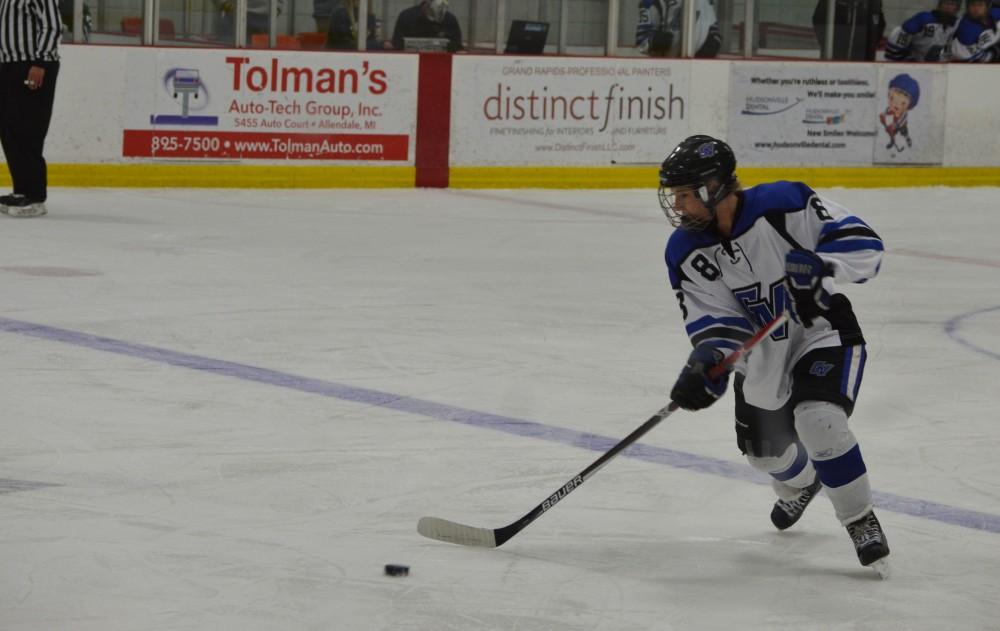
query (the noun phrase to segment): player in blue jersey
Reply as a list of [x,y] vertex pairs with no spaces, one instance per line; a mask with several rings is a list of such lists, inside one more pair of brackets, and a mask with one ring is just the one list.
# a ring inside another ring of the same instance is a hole
[[892,30],[887,40],[885,54],[887,60],[896,61],[937,62],[948,61],[951,51],[951,43],[958,21],[960,0],[940,0],[936,9],[917,13]]
[[952,60],[967,62],[991,62],[1000,60],[1000,50],[998,50],[998,41],[1000,41],[1000,30],[998,30],[998,19],[1000,19],[1000,10],[991,8],[990,0],[967,0],[966,12],[958,25],[952,44]]
[[686,139],[663,161],[660,173],[660,204],[676,229],[667,241],[666,258],[670,281],[678,299],[685,327],[694,348],[671,392],[671,399],[687,410],[706,409],[726,392],[729,375],[712,381],[707,372],[757,330],[787,309],[793,317],[735,364],[734,390],[737,443],[753,467],[769,475],[778,498],[770,514],[773,524],[782,531],[795,523],[821,487],[825,487],[841,523],[847,528],[861,563],[884,575],[889,546],[873,508],[869,480],[858,443],[847,424],[859,391],[866,355],[864,339],[848,298],[835,290],[834,283],[862,283],[878,274],[883,250],[882,240],[863,220],[799,182],[775,182],[742,190],[735,175],[736,159],[727,143],[699,134]]

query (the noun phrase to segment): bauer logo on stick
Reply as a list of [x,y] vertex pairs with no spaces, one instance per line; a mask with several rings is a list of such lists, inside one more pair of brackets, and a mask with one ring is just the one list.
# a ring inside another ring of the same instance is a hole
[[573,479],[568,482],[560,489],[555,493],[551,495],[548,499],[544,501],[542,507],[544,511],[552,507],[567,495],[577,486],[583,483],[582,477],[578,475]]

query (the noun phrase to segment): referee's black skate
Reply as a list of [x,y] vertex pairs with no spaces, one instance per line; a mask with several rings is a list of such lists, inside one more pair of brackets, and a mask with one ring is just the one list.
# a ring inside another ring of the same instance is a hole
[[35,217],[45,215],[47,211],[44,202],[31,200],[24,195],[15,193],[15,194],[0,196],[0,212],[13,217]]
[[784,530],[795,524],[801,517],[808,505],[818,493],[822,486],[818,476],[816,480],[809,486],[800,490],[798,494],[789,499],[779,498],[774,505],[771,514],[771,521],[778,530]]

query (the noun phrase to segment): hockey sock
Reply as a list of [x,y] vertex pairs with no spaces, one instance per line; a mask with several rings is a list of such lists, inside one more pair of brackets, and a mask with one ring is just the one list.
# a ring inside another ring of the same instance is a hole
[[810,458],[833,504],[838,520],[845,525],[861,517],[872,509],[871,491],[865,465],[856,438],[848,427],[847,416],[843,408],[833,403],[822,401],[805,401],[797,405],[794,411],[796,431],[807,449]]
[[790,445],[780,457],[761,457],[747,454],[748,460],[752,467],[767,474],[772,477],[772,485],[778,496],[787,499],[793,496],[800,490],[812,484],[815,480],[816,472],[808,457],[806,449],[799,441]]

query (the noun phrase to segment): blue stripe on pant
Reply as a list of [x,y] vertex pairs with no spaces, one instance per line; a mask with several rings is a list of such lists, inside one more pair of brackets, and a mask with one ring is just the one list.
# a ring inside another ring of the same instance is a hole
[[813,460],[813,466],[817,471],[824,486],[831,488],[841,487],[853,481],[866,473],[866,468],[858,444],[840,456],[827,460]]

